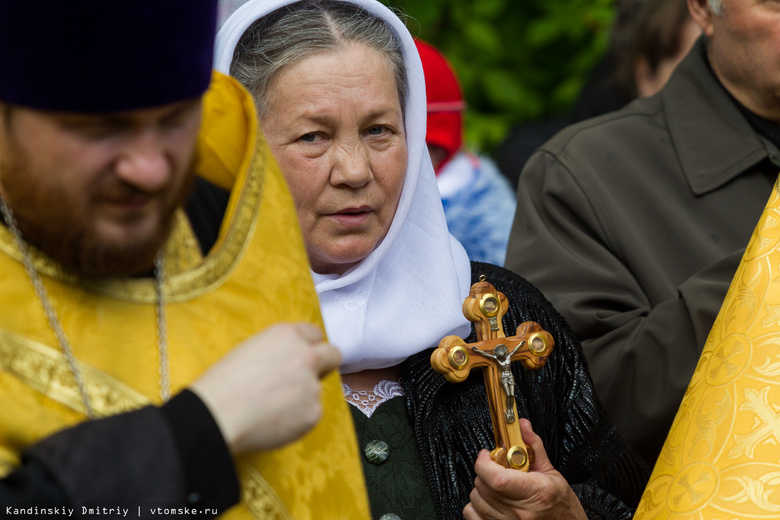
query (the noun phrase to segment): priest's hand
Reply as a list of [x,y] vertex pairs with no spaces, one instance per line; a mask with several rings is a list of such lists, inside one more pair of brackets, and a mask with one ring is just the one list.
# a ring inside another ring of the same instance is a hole
[[562,475],[554,469],[548,458],[540,437],[533,432],[530,422],[525,419],[520,419],[520,426],[524,440],[534,451],[534,460],[528,473],[503,467],[492,460],[488,451],[484,450],[480,453],[475,465],[476,474],[475,487],[470,496],[470,503],[464,508],[463,515],[466,520],[553,519],[588,519],[578,499]]
[[303,323],[275,325],[252,337],[234,349],[205,373],[190,387],[208,407],[216,421],[232,454],[270,450],[296,440],[317,424],[322,414],[320,399],[320,379],[340,365],[340,353],[335,347],[324,342],[322,332],[315,325]]

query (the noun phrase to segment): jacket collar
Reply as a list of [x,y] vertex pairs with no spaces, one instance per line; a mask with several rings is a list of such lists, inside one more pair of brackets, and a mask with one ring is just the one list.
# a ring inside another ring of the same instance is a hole
[[773,145],[759,136],[740,111],[736,103],[721,84],[708,64],[706,54],[706,39],[702,36],[676,70],[667,84],[659,94],[666,109],[669,130],[683,170],[694,193],[700,195],[720,187],[777,151]]

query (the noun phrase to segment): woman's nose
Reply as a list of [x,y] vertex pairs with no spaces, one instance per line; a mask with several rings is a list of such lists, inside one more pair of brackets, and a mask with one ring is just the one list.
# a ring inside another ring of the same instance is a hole
[[336,145],[334,152],[334,162],[331,174],[331,183],[334,185],[347,185],[353,188],[358,188],[363,186],[370,182],[373,176],[367,151],[365,147],[362,143],[358,143],[346,145]]

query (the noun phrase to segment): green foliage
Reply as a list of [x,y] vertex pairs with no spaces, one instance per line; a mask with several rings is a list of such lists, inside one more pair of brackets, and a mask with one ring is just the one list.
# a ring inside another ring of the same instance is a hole
[[441,49],[457,71],[469,107],[466,113],[466,131],[468,144],[475,149],[490,153],[503,139],[510,127],[522,122],[559,114],[571,108],[588,75],[606,49],[608,34],[613,15],[614,0],[383,0],[407,15],[407,25],[413,35],[429,42]]

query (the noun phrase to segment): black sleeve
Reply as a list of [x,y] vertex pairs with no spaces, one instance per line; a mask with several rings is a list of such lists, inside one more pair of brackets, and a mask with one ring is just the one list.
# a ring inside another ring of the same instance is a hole
[[[148,406],[142,409],[98,420],[85,422],[57,433],[28,448],[22,455],[22,466],[0,481],[0,500],[4,514],[7,510],[24,509],[23,517],[54,517],[52,508],[74,508],[73,517],[78,518],[84,508],[116,508],[116,517],[122,517],[121,508],[128,508],[135,517],[161,516],[151,513],[155,508],[176,508],[204,518],[217,516],[239,500],[239,486],[228,450],[216,424],[205,406],[195,394],[186,389],[162,407]],[[113,512],[108,512],[102,517],[111,518]]]

